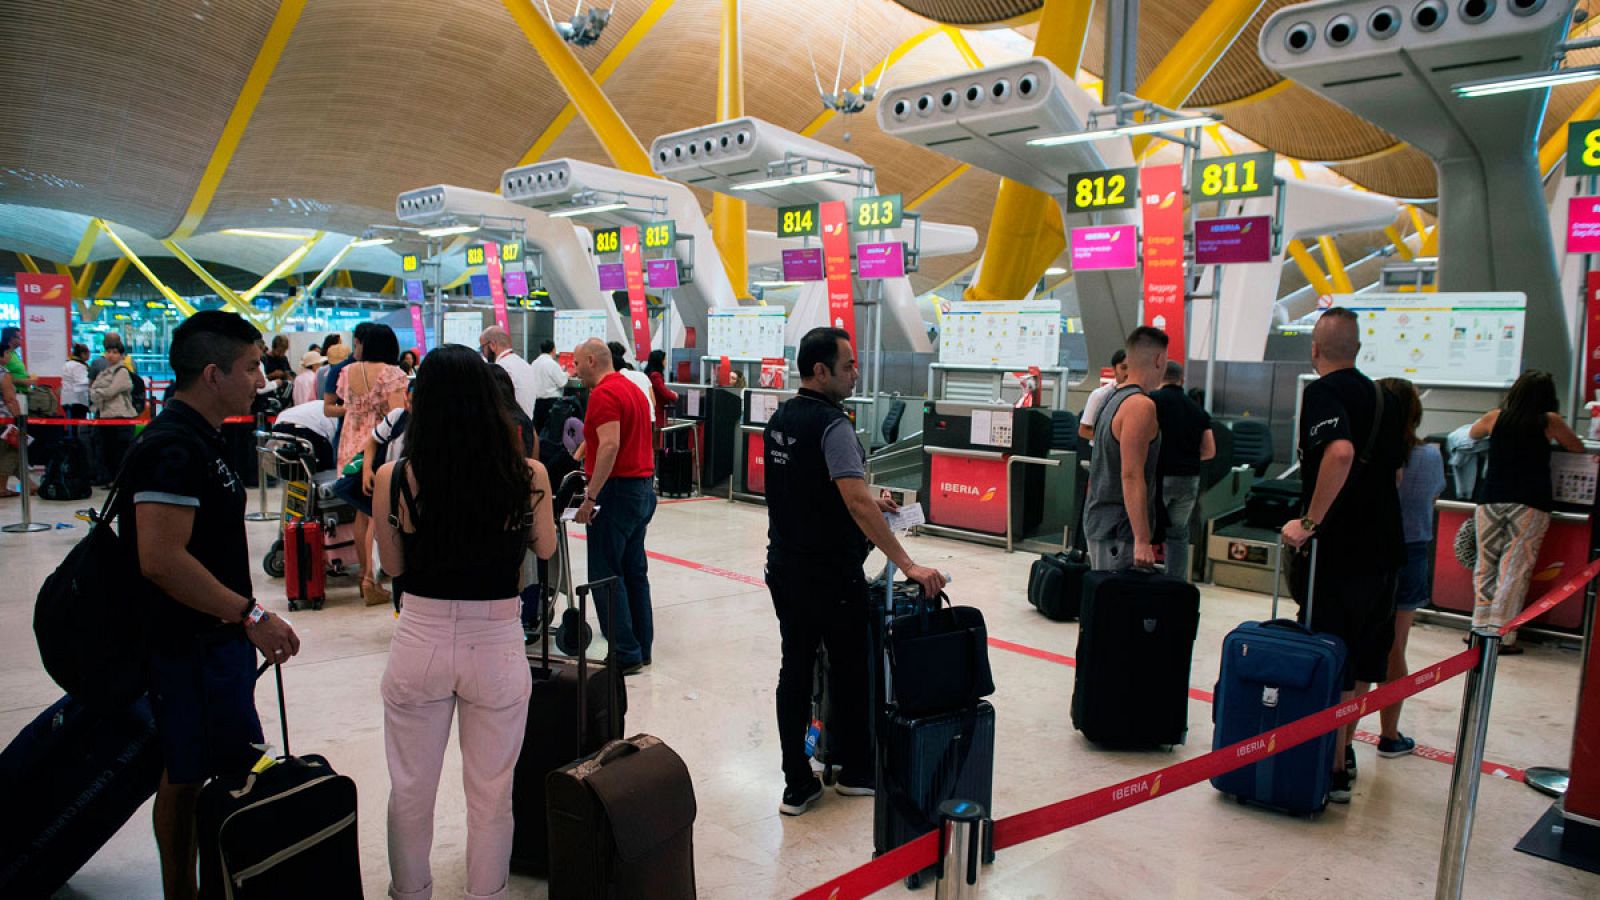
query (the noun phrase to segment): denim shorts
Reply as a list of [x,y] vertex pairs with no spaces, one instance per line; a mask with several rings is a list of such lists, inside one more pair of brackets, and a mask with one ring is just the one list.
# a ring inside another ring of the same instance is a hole
[[152,651],[149,668],[150,695],[169,781],[174,784],[199,784],[210,777],[247,771],[262,754],[256,747],[264,741],[254,699],[257,651],[239,630],[235,636],[204,636],[181,648],[163,648]]
[[1406,542],[1406,560],[1397,577],[1396,600],[1396,612],[1415,611],[1429,604],[1431,597],[1431,566],[1430,541]]

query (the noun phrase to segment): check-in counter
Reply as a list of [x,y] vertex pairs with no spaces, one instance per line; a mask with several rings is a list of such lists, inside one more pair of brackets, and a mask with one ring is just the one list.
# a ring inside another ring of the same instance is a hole
[[[1453,550],[1457,533],[1475,513],[1476,504],[1440,499],[1435,505],[1435,539],[1433,554],[1431,602],[1427,610],[1443,618],[1471,618],[1475,598],[1473,572],[1458,561]],[[1558,509],[1554,514],[1534,565],[1524,606],[1533,604],[1547,592],[1558,587],[1587,565],[1591,559],[1592,517],[1590,513]],[[1584,605],[1576,601],[1561,604],[1529,623],[1530,627],[1576,635],[1582,634]]]
[[927,524],[923,531],[1005,546],[1010,536],[1031,534],[1044,518],[1045,467],[1059,467],[1061,460],[1050,458],[1051,423],[1047,410],[1014,408],[1008,405],[946,401],[924,401],[923,451],[927,456],[921,492]]
[[[742,407],[735,447],[735,475],[730,498],[748,502],[765,503],[764,433],[766,424],[781,404],[796,395],[797,391],[761,388],[745,389],[742,398]],[[841,403],[853,423],[863,416],[862,410],[872,404],[871,398],[849,397]]]
[[701,493],[708,494],[728,481],[734,470],[735,445],[741,413],[740,393],[732,389],[699,384],[669,383],[668,387],[680,396],[670,423],[692,422],[696,426],[689,431],[699,459]]

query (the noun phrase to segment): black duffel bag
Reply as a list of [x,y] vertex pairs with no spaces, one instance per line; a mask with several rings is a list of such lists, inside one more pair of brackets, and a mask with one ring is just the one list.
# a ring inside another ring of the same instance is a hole
[[983,615],[976,607],[954,607],[942,592],[934,603],[924,605],[919,613],[893,618],[888,631],[887,642],[895,706],[899,714],[906,716],[968,708],[995,690],[987,649],[987,631]]

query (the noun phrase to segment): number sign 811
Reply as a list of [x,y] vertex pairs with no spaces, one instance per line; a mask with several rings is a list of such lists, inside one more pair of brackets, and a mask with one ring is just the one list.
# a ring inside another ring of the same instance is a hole
[[1196,159],[1193,164],[1190,186],[1191,201],[1201,201],[1261,196],[1270,196],[1274,190],[1273,171],[1276,154],[1268,151],[1222,157]]

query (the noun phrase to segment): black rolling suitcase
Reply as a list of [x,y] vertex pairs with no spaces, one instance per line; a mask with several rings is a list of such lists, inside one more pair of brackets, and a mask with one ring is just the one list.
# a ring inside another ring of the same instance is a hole
[[1245,521],[1247,525],[1276,531],[1299,514],[1302,483],[1296,479],[1257,480],[1250,488],[1245,499]]
[[[590,667],[586,649],[574,658],[550,657],[550,629],[545,628],[539,657],[530,658],[533,680],[523,747],[514,771],[513,804],[515,824],[511,861],[514,870],[524,874],[545,875],[550,867],[546,782],[548,774],[596,751],[621,735],[627,706],[626,688],[609,649],[604,664]],[[588,594],[602,584],[611,597],[616,578],[576,588],[578,617],[586,622]],[[577,640],[586,648],[588,642],[580,636]]]
[[[880,731],[874,814],[874,855],[881,855],[939,827],[938,806],[948,799],[975,801],[992,811],[993,775],[995,752],[995,712],[987,700],[967,709],[910,718],[891,711],[884,719]],[[932,872],[931,868],[907,878],[908,885],[916,887]],[[985,863],[994,859],[992,847],[985,848]]]
[[651,898],[655,900],[692,900],[696,895],[692,827],[698,812],[691,777],[683,760],[660,739],[643,734],[607,743],[599,752],[550,773],[547,780],[551,867],[549,886],[550,900],[594,900],[598,898]]
[[678,498],[691,496],[693,492],[693,452],[687,448],[666,447],[659,451],[657,457],[657,485],[660,496]]
[[1092,742],[1114,746],[1143,747],[1180,744],[1185,740],[1191,656],[1199,618],[1199,591],[1193,584],[1148,570],[1093,571],[1085,577],[1072,708],[1072,724]]
[[357,822],[357,790],[352,778],[338,774],[323,756],[311,755],[297,757],[290,754],[280,667],[275,667],[285,754],[272,765],[247,773],[211,779],[200,791],[196,816],[199,850],[201,896],[207,900],[275,900],[287,897],[363,897]]
[[1027,591],[1029,603],[1045,616],[1055,621],[1068,621],[1079,618],[1081,606],[1084,576],[1091,570],[1085,555],[1080,549],[1044,555],[1032,564]]
[[157,788],[163,765],[155,724],[147,701],[142,697],[129,704],[90,706],[66,696],[40,714],[0,753],[0,796],[4,796],[5,814],[0,817],[0,896],[15,898],[48,897],[57,890],[111,838]]

